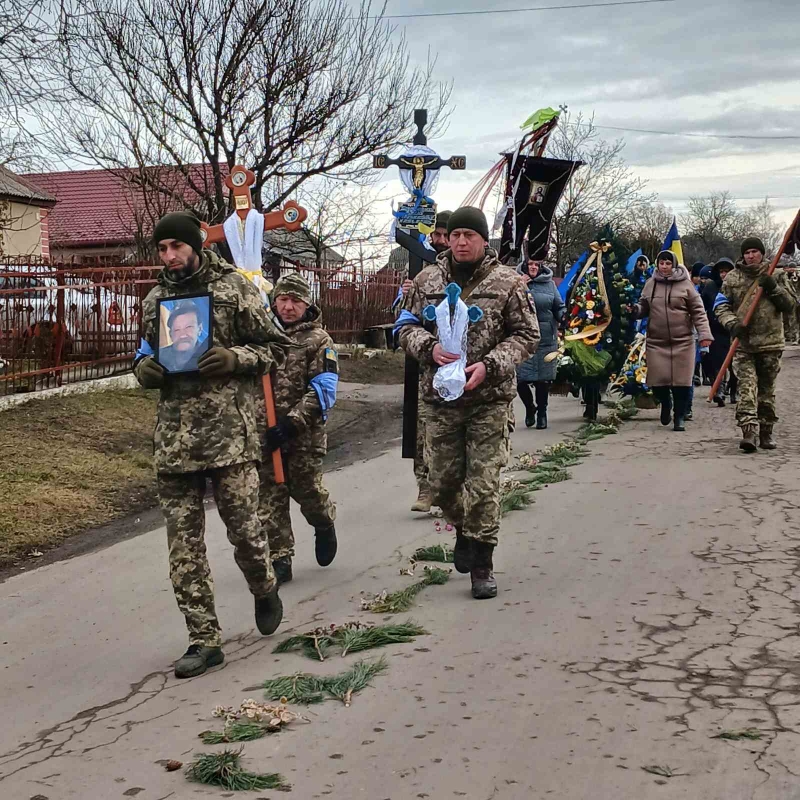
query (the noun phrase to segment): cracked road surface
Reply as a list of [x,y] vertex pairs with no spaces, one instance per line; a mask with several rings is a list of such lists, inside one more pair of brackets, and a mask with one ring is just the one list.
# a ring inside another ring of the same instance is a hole
[[[466,575],[424,591],[411,614],[431,635],[385,650],[391,668],[346,708],[333,701],[304,710],[308,722],[245,746],[245,763],[254,771],[281,771],[299,798],[526,800],[544,798],[759,800],[800,799],[800,638],[800,532],[795,488],[800,474],[800,351],[789,351],[779,383],[781,450],[749,457],[739,453],[731,408],[710,410],[698,395],[695,420],[684,435],[660,428],[654,412],[644,412],[615,435],[590,445],[591,456],[573,470],[573,479],[537,492],[534,506],[506,517],[496,561],[500,592],[496,601],[471,601]],[[320,665],[295,655],[272,655],[277,638],[262,638],[253,630],[252,603],[215,513],[210,514],[207,535],[220,615],[226,637],[226,665],[194,680],[177,682],[170,664],[185,649],[184,628],[168,583],[163,529],[7,580],[0,587],[0,704],[0,796],[5,800],[107,800],[135,796],[143,800],[231,796],[163,770],[163,759],[188,760],[203,748],[196,734],[219,726],[210,709],[261,695],[257,687],[268,678],[297,671],[334,672],[353,661],[332,658]],[[282,590],[287,616],[280,633],[361,618],[358,597],[407,584],[398,573],[413,548],[443,540],[430,521],[407,512],[415,491],[410,466],[394,451],[327,475],[339,507],[340,555],[329,569],[315,567],[311,530],[299,522],[295,581]],[[555,399],[548,432],[518,430],[513,441],[517,452],[553,443],[581,421],[578,401]],[[733,741],[713,737],[753,728],[759,738]],[[276,792],[257,792],[251,797],[276,799]]]

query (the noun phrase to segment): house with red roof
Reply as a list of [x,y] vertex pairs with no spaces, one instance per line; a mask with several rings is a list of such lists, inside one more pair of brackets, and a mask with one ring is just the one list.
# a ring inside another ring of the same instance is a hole
[[40,187],[0,165],[0,256],[23,257],[31,256],[49,258],[48,217],[56,203],[56,199]]
[[[190,207],[204,217],[208,198],[214,195],[213,176],[210,168],[198,164],[187,167],[189,178],[175,167],[151,167],[144,176],[138,169],[88,170],[26,174],[22,177],[28,182],[34,182],[57,202],[48,215],[51,258],[56,261],[79,260],[85,264],[100,259],[127,262],[154,258],[149,236],[156,220],[169,211]],[[336,251],[317,242],[311,233],[305,230],[290,233],[278,230],[265,232],[264,241],[265,261],[276,274],[288,266],[322,266],[328,268],[341,266],[344,258]],[[148,190],[141,189],[142,177],[147,180]]]
[[149,235],[155,220],[163,214],[179,208],[192,207],[201,212],[210,191],[211,172],[200,165],[191,166],[192,174],[191,186],[180,170],[158,166],[154,182],[161,190],[150,189],[145,193],[141,187],[140,171],[135,169],[85,170],[25,174],[22,178],[39,186],[55,199],[56,205],[48,215],[51,258],[56,261],[77,258],[86,263],[101,258],[125,262],[149,257]]

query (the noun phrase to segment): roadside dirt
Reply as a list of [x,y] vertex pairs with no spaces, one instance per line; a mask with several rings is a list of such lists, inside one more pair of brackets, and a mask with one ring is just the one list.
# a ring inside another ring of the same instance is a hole
[[[144,533],[163,524],[156,497],[151,455],[156,398],[149,393],[134,390],[98,393],[36,402],[0,413],[0,565],[0,581],[14,574],[92,551]],[[337,469],[381,454],[401,435],[402,387],[395,385],[344,385],[328,421],[328,453],[325,470]],[[387,373],[387,364],[381,364],[370,373],[373,378]],[[361,377],[368,377],[369,371],[360,371]]]
[[402,384],[404,379],[404,354],[399,351],[394,352],[386,351],[369,358],[350,358],[340,357],[340,379],[344,382],[374,384]]

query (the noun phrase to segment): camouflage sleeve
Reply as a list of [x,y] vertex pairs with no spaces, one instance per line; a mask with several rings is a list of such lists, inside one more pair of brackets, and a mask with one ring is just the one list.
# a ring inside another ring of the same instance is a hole
[[154,354],[156,347],[156,330],[155,326],[156,304],[156,290],[152,289],[147,295],[142,304],[141,315],[142,313],[142,335],[140,343],[136,353],[133,371],[135,376],[139,381],[139,367],[145,358]]
[[412,315],[418,321],[405,323],[399,328],[398,339],[400,347],[408,354],[421,363],[433,363],[433,348],[438,342],[437,338],[422,326],[422,313],[424,305],[424,298],[418,276],[414,281],[412,288],[403,305],[403,310],[398,322],[407,314],[410,315],[405,319],[410,319]]
[[540,331],[536,314],[526,287],[524,281],[520,279],[512,288],[503,310],[503,317],[505,338],[482,359],[487,371],[487,379],[496,380],[515,372],[515,367],[535,353],[540,339]]
[[[338,358],[332,340],[329,335],[322,333],[312,352],[307,352],[308,360],[307,383],[306,392],[298,403],[287,414],[301,431],[305,429],[324,416],[332,404],[328,399],[329,406],[324,411],[320,403],[320,391],[333,389],[333,395],[335,401],[335,385],[338,381]],[[319,376],[325,376],[330,379],[324,382],[324,388],[319,388]]]
[[797,301],[789,288],[786,273],[782,271],[776,276],[777,284],[776,289],[770,293],[765,292],[765,296],[770,300],[778,311],[785,313],[790,312],[796,308]]
[[293,345],[284,333],[280,331],[269,315],[263,304],[260,293],[247,279],[242,277],[241,282],[242,291],[240,295],[236,318],[236,333],[237,343],[230,348],[237,356],[237,374],[265,374],[274,366],[278,366],[283,363],[285,356],[285,347]]
[[717,297],[714,303],[714,312],[719,322],[726,330],[730,331],[739,321],[733,304],[735,300],[733,286],[729,283],[729,275],[725,280]]

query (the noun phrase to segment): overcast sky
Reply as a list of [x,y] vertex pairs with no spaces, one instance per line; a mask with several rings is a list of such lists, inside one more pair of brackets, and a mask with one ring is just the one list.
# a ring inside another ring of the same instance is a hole
[[[442,155],[465,154],[470,168],[465,174],[443,170],[435,197],[440,208],[455,207],[502,151],[518,138],[520,124],[537,108],[567,104],[571,112],[594,113],[596,125],[691,133],[797,138],[780,140],[704,138],[642,134],[603,130],[604,139],[625,138],[624,158],[666,205],[681,213],[690,195],[728,189],[746,207],[768,196],[787,222],[800,205],[800,0],[677,0],[641,5],[394,20],[399,34],[404,31],[415,59],[424,60],[429,48],[438,55],[436,78],[453,82],[453,111],[446,135],[430,144]],[[387,15],[581,4],[601,5],[600,0],[388,0]]]

